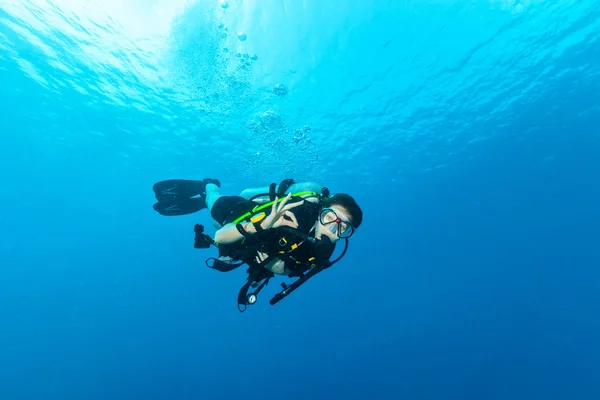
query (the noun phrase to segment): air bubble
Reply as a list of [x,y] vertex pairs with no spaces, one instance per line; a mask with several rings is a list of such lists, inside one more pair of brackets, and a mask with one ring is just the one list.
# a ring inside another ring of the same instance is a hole
[[229,6],[229,1],[227,0],[220,0],[219,2],[221,7],[224,9],[227,9]]
[[245,33],[241,32],[239,32],[237,36],[240,41],[245,41],[246,39],[247,38]]
[[283,96],[287,94],[287,88],[282,84],[277,84],[273,89],[273,91],[276,95],[281,96]]

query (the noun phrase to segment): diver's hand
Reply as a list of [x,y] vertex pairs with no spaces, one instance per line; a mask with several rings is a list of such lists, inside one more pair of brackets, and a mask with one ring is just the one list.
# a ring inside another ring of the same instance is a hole
[[[276,257],[267,264],[263,266],[275,274],[283,274],[285,271],[285,265],[284,261],[277,257]],[[254,260],[259,264],[263,263],[268,257],[268,254],[258,251],[257,250],[257,255]]]
[[262,263],[266,260],[268,256],[266,253],[259,251],[257,251],[257,256],[255,257],[255,261],[260,264],[261,263]]
[[[291,198],[291,192],[280,202],[274,201],[271,212],[260,224],[263,229],[268,230],[266,229],[276,228],[283,225],[295,228],[298,226],[297,220],[295,216],[290,210],[303,204],[304,200],[291,204],[286,205],[287,201]],[[285,218],[288,217],[291,221]]]

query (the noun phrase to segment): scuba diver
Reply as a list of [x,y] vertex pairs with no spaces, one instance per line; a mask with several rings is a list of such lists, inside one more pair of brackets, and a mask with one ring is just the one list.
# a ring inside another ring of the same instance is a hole
[[[217,247],[219,256],[207,258],[205,265],[220,272],[228,272],[246,264],[248,276],[246,284],[240,289],[238,296],[238,310],[244,312],[247,306],[256,303],[258,294],[276,274],[298,279],[289,285],[281,283],[283,290],[271,299],[270,304],[274,305],[292,292],[314,275],[332,266],[344,256],[348,248],[348,240],[363,221],[362,210],[351,195],[341,193],[331,196],[329,190],[313,182],[296,182],[292,179],[285,179],[280,184],[272,183],[269,187],[244,189],[239,195],[222,195],[220,191],[221,185],[218,180],[209,178],[201,180],[171,179],[155,183],[153,188],[157,201],[153,206],[154,210],[164,216],[176,216],[190,214],[206,209],[210,212],[217,230],[212,238],[204,232],[204,226],[196,224],[194,228],[195,235],[194,248]],[[339,240],[345,240],[345,248],[337,259],[330,261]],[[256,289],[249,293],[250,288]]]

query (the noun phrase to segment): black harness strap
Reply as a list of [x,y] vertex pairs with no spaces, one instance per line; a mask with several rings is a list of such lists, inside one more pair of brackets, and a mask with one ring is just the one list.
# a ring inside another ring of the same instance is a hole
[[291,185],[295,183],[294,179],[289,178],[291,179],[286,179],[282,181],[279,185],[279,187],[277,193],[279,197],[283,197],[284,196],[286,191],[291,187]]
[[294,179],[290,178],[288,179],[284,179],[279,185],[279,186],[276,191],[277,184],[275,183],[271,183],[269,187],[269,196],[271,201],[273,201],[278,197],[283,197],[285,196],[285,192],[291,187],[291,185],[295,183]]
[[[243,261],[236,263],[231,263],[225,262],[217,258],[211,257],[206,259],[205,263],[209,268],[214,269],[221,272],[229,272],[234,270],[238,268],[244,264]],[[212,260],[212,264],[208,262]]]
[[274,201],[276,198],[277,194],[275,189],[276,189],[277,184],[275,183],[271,183],[269,187],[269,196],[271,201]]

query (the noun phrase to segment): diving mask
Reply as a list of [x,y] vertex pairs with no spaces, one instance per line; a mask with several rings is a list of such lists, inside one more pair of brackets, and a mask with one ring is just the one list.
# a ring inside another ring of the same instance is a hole
[[353,234],[354,230],[352,224],[348,221],[340,218],[334,210],[330,208],[324,208],[320,213],[320,223],[328,228],[332,233],[337,234],[338,237],[343,238],[349,238]]

